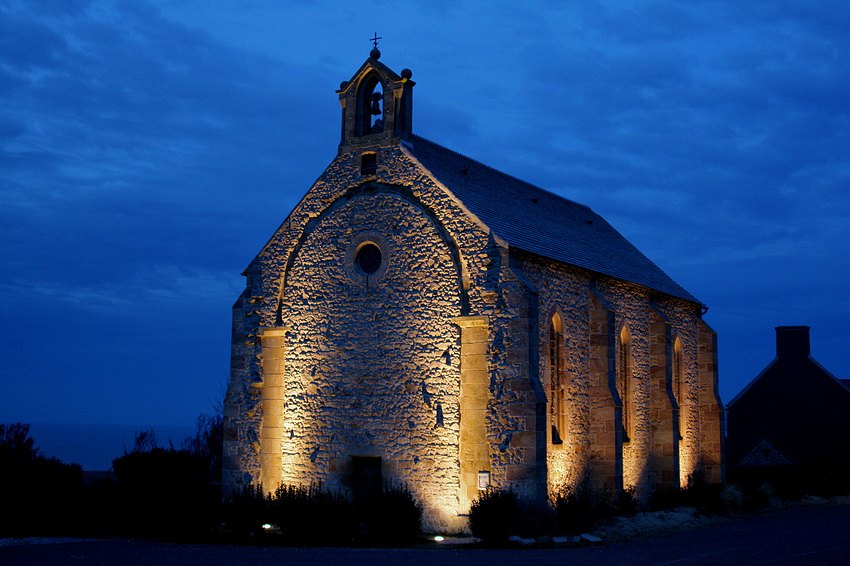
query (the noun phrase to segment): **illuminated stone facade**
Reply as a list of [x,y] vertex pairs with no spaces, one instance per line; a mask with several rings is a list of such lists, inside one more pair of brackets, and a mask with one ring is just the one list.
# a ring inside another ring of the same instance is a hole
[[722,476],[722,409],[717,397],[715,333],[700,318],[704,307],[662,272],[589,208],[543,191],[412,134],[412,88],[409,70],[398,75],[371,56],[338,92],[343,111],[342,141],[337,156],[245,271],[248,286],[233,308],[232,375],[225,402],[225,486],[260,482],[269,490],[280,484],[320,484],[359,497],[380,482],[406,483],[425,506],[426,528],[439,532],[463,529],[470,502],[485,485],[509,487],[528,497],[541,497],[588,474],[614,488],[633,487],[641,496],[662,485],[678,485],[700,466],[717,482]]

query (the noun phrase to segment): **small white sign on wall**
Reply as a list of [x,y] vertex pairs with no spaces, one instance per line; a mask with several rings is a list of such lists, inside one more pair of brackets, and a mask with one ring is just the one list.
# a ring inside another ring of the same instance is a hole
[[478,471],[478,490],[484,491],[488,489],[490,485],[490,471]]

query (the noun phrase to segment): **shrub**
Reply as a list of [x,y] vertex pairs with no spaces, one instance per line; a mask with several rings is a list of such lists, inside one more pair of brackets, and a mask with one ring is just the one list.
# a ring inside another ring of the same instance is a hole
[[775,490],[771,483],[761,483],[757,486],[745,486],[743,490],[743,506],[746,510],[753,511],[764,509],[770,505],[775,494]]
[[684,506],[688,504],[686,500],[685,492],[680,487],[667,487],[656,490],[650,497],[649,506],[651,510],[659,510]]
[[634,489],[631,487],[619,491],[617,495],[616,514],[621,515],[626,515],[630,516],[636,514],[639,506],[634,494]]
[[217,413],[211,416],[204,414],[200,415],[195,423],[197,428],[195,436],[185,439],[181,445],[181,450],[185,450],[194,455],[204,458],[208,464],[208,483],[216,485],[220,484],[222,475],[222,462],[223,428],[224,421],[222,413]]
[[[587,531],[600,521],[614,515],[619,509],[613,491],[607,488],[598,486],[589,474],[574,486],[564,488],[554,497],[554,504],[556,516],[562,528],[567,532],[575,534]],[[630,494],[620,496],[619,504],[624,507],[629,507],[628,511],[633,512],[634,501]]]
[[376,494],[366,502],[363,516],[366,534],[366,538],[371,541],[379,540],[392,544],[413,542],[421,534],[422,505],[418,503],[406,485],[402,486],[395,486],[386,484],[380,492]]
[[540,501],[519,499],[519,511],[516,519],[514,523],[515,534],[522,537],[530,537],[535,538],[544,535],[550,535],[554,534],[558,531],[556,515],[550,500]]
[[24,536],[36,534],[56,535],[72,531],[76,526],[74,521],[82,496],[82,470],[78,464],[66,464],[55,458],[42,456],[34,445],[34,440],[29,437],[29,425],[20,423],[0,424],[0,484],[2,504],[0,515],[0,536]]
[[133,451],[113,460],[113,469],[116,477],[118,498],[121,504],[119,531],[139,536],[197,537],[210,531],[217,522],[220,497],[218,487],[208,482],[208,461],[203,457],[184,450],[166,449],[154,447],[146,451]]
[[[265,495],[261,486],[246,486],[229,497],[225,506],[225,528],[239,542],[250,540],[255,543],[279,545],[345,545],[357,542],[386,545],[413,542],[420,533],[422,507],[406,487],[386,486],[357,509],[343,494],[324,490],[319,483],[308,486],[281,485],[272,495]],[[267,523],[271,528],[262,528]]]
[[243,542],[263,532],[263,525],[272,521],[273,514],[271,510],[271,498],[266,495],[261,484],[249,484],[231,493],[224,503],[224,525],[228,533],[235,537],[236,542]]
[[555,513],[549,500],[541,501],[523,499],[510,489],[504,490],[490,488],[482,493],[472,502],[469,517],[469,526],[474,536],[488,543],[495,544],[504,543],[512,535],[524,537],[535,537],[554,534],[556,530],[556,522]]
[[113,460],[114,480],[104,479],[84,487],[81,466],[42,456],[29,435],[29,424],[0,424],[0,481],[3,511],[0,515],[0,535],[25,535],[162,536],[194,539],[209,535],[221,517],[220,470],[221,420],[219,416],[199,418],[197,435],[185,442],[182,450],[158,448],[154,431],[137,432],[132,448],[124,450],[124,455]]
[[490,488],[480,493],[478,497],[471,504],[469,516],[469,525],[473,535],[478,538],[488,542],[504,542],[515,530],[515,523],[520,507],[517,495],[511,490],[502,490]]
[[[683,490],[684,504],[696,507],[703,512],[724,515],[730,512],[736,496],[730,490],[724,495],[725,484],[708,483],[704,470],[698,468],[688,477],[688,486]],[[736,497],[740,499],[740,491]]]
[[322,490],[321,485],[313,484],[307,487],[283,485],[278,488],[269,500],[269,522],[278,528],[282,536],[280,542],[284,544],[325,544],[332,545],[350,543],[355,532],[352,507],[349,501],[339,493]]
[[732,512],[740,510],[743,506],[744,499],[742,493],[736,486],[727,483],[722,489],[719,495],[719,500],[723,508],[723,514],[728,514]]

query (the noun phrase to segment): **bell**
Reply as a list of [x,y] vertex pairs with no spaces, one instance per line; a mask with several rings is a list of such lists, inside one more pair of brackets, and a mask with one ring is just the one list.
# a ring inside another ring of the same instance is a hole
[[374,115],[379,115],[382,113],[380,107],[379,102],[377,101],[373,101],[372,103],[371,110],[371,114]]

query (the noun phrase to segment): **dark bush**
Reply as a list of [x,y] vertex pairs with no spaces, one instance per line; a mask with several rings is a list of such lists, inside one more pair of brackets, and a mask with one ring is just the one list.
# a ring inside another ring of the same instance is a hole
[[76,533],[84,536],[103,537],[114,536],[120,533],[128,534],[122,517],[125,513],[114,476],[109,476],[95,480],[83,488],[83,503],[80,507]]
[[649,504],[650,510],[659,510],[684,506],[688,504],[686,500],[685,493],[680,487],[667,487],[656,490],[650,497]]
[[716,514],[728,514],[729,510],[728,506],[722,496],[724,489],[724,485],[717,483],[708,483],[704,470],[698,468],[688,477],[688,484],[684,491],[684,501],[686,505],[697,507],[701,512]]
[[553,506],[549,500],[541,501],[519,499],[519,512],[516,520],[514,524],[517,536],[534,538],[546,535],[551,535],[555,534],[559,531],[557,518]]
[[54,535],[68,533],[77,523],[76,518],[82,499],[83,487],[81,466],[74,464],[66,464],[55,458],[42,456],[34,445],[34,440],[29,437],[29,425],[20,423],[0,424],[0,495],[3,504],[0,510],[0,536]]
[[270,499],[270,523],[278,528],[284,544],[309,545],[336,545],[350,543],[356,532],[356,528],[351,503],[339,493],[322,490],[320,485],[315,484],[308,486],[280,486]]
[[217,485],[221,482],[222,470],[223,422],[224,424],[223,414],[219,413],[211,416],[203,414],[198,417],[196,424],[197,428],[195,436],[185,439],[180,448],[207,461],[207,479],[208,483]]
[[555,534],[557,530],[557,523],[554,509],[548,500],[542,501],[528,500],[521,498],[511,490],[500,490],[491,488],[481,493],[477,499],[472,502],[469,518],[470,529],[475,537],[492,544],[502,544],[512,535],[529,538]]
[[748,486],[742,491],[743,495],[743,508],[749,511],[755,511],[763,509],[770,505],[775,494],[775,488],[770,484],[765,482],[758,485],[754,485]]
[[773,487],[775,496],[786,499],[799,499],[807,495],[826,497],[850,494],[850,462],[820,462],[805,465],[749,466],[738,466],[730,467],[728,473],[728,481],[740,486],[747,497],[754,495],[760,486],[767,484]]
[[631,516],[638,512],[638,504],[634,494],[633,488],[627,488],[622,490],[618,491],[617,495],[616,514],[619,515]]
[[113,461],[120,509],[118,530],[127,534],[145,536],[193,538],[209,532],[217,524],[220,501],[219,487],[208,482],[208,460],[185,450],[154,448],[146,452],[131,452]]
[[367,544],[389,546],[414,542],[420,534],[422,507],[406,487],[387,486],[364,503],[363,507],[358,509],[342,494],[325,490],[318,484],[307,486],[281,485],[272,495],[266,495],[261,486],[246,486],[231,495],[225,504],[224,525],[234,542],[277,545],[334,545]]
[[[617,498],[612,490],[596,485],[590,475],[586,475],[579,483],[572,487],[562,489],[554,498],[555,513],[559,523],[564,531],[574,534],[586,532],[601,520],[611,517],[618,512]],[[619,505],[626,505],[631,498],[627,496],[620,496]]]
[[650,497],[650,508],[655,510],[681,506],[696,507],[700,512],[725,515],[742,507],[745,499],[738,488],[733,485],[726,485],[718,483],[709,483],[703,470],[699,468],[688,477],[688,485],[684,488],[669,488],[657,491]]
[[132,448],[113,461],[114,479],[102,479],[84,487],[81,466],[42,456],[29,436],[29,424],[0,424],[0,495],[0,535],[35,535],[150,536],[188,539],[207,538],[221,519],[220,468],[221,420],[219,416],[199,418],[197,436],[187,440],[181,450],[159,448],[153,431],[138,432]]
[[516,493],[511,490],[502,490],[491,488],[480,493],[478,497],[471,504],[469,516],[469,526],[474,536],[487,542],[500,543],[506,541],[516,530],[515,523],[519,514],[520,508],[519,498]]
[[421,521],[423,509],[406,486],[399,486],[385,485],[381,491],[373,496],[366,502],[362,518],[365,528],[365,540],[373,542],[380,542],[384,544],[400,544],[409,543],[416,540],[421,533]]
[[263,525],[271,523],[273,516],[271,508],[271,498],[265,494],[262,485],[243,485],[240,490],[233,492],[226,500],[224,504],[223,521],[227,534],[230,534],[234,542],[244,542],[263,533]]

